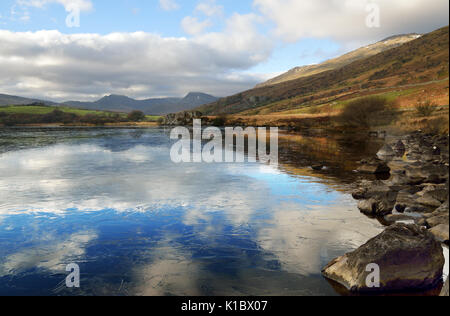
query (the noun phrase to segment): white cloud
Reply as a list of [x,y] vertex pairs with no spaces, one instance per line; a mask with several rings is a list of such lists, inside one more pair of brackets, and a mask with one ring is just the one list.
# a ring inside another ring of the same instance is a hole
[[96,232],[86,231],[73,234],[64,240],[59,240],[52,234],[44,233],[39,236],[37,240],[32,241],[38,243],[39,247],[25,249],[6,257],[0,265],[0,277],[20,273],[33,268],[45,269],[57,273],[65,272],[65,265],[75,260],[78,260],[85,255],[86,248],[90,242],[97,238]]
[[207,16],[212,17],[210,16],[222,15],[224,10],[224,8],[222,5],[218,5],[215,0],[208,0],[203,2],[202,2],[197,5],[195,11],[198,12],[202,13]]
[[[256,16],[235,14],[229,20],[223,32],[208,33],[188,39],[181,37],[164,37],[155,34],[142,32],[128,33],[113,33],[105,35],[93,34],[63,34],[58,31],[17,32],[0,30],[0,65],[0,84],[3,93],[14,94],[59,100],[76,99],[94,99],[109,93],[125,94],[137,98],[154,96],[181,95],[191,91],[202,91],[222,96],[252,87],[261,78],[241,73],[266,59],[271,53],[271,41],[257,31],[255,24],[259,22]],[[237,79],[230,74],[238,75]]]
[[159,0],[160,7],[164,10],[169,11],[176,10],[180,8],[179,4],[174,0]]
[[81,11],[90,11],[93,7],[91,0],[17,0],[17,3],[22,6],[30,6],[39,8],[43,8],[45,5],[53,3],[57,3],[63,5],[66,11],[71,11],[75,9],[77,9]]
[[[380,40],[384,37],[397,34],[416,32],[428,32],[442,26],[448,25],[448,16],[449,2],[441,0],[354,0],[316,0],[312,1],[306,0],[254,0],[254,6],[266,17],[275,22],[276,26],[274,31],[276,35],[287,41],[293,42],[305,38],[331,38],[346,43],[353,41],[355,42]],[[368,28],[365,23],[368,13],[365,6],[369,3],[378,4],[380,8],[381,28]]]
[[203,21],[199,21],[196,17],[187,16],[182,20],[181,24],[184,31],[188,34],[192,35],[196,35],[202,33],[207,27],[211,26],[211,22],[208,20]]

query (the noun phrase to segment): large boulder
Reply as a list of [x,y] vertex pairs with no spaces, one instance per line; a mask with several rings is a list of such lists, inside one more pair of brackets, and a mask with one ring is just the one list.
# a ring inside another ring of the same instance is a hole
[[[394,224],[388,228],[382,233],[369,241],[355,251],[333,260],[321,271],[325,277],[339,283],[352,292],[381,292],[423,290],[435,287],[442,281],[444,265],[445,261],[441,244],[437,241],[433,237],[427,230],[416,225]],[[366,269],[375,263],[380,269],[380,287],[372,288],[368,286],[367,279],[373,271]]]

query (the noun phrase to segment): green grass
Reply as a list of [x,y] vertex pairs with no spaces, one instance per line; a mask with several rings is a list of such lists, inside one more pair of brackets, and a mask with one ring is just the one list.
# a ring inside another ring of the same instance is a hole
[[[39,105],[12,105],[8,106],[0,106],[0,113],[13,114],[26,114],[43,115],[48,114],[52,112],[56,109],[61,111],[67,113],[75,114],[81,117],[87,115],[96,115],[104,117],[108,117],[119,114],[120,118],[121,117],[126,119],[127,113],[121,113],[104,111],[88,110],[74,108],[68,107],[59,107]],[[150,122],[157,122],[160,116],[146,115],[145,121]]]
[[161,116],[158,116],[146,115],[146,121],[153,122],[157,122],[160,117],[161,119]]
[[73,108],[65,107],[40,106],[34,106],[20,105],[18,106],[0,106],[0,111],[9,114],[37,114],[41,115],[50,113],[57,109],[61,110],[63,112],[76,114],[82,116],[89,114],[102,115],[109,115],[113,113],[107,112],[91,110],[85,110]]

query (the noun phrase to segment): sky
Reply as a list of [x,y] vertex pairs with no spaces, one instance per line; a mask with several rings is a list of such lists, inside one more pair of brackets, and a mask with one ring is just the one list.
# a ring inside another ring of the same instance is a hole
[[250,88],[259,83],[297,66],[314,64],[393,35],[408,33],[426,33],[449,24],[449,0],[201,0],[0,0],[0,93],[58,101],[76,100],[91,101],[110,94],[119,94],[141,99],[153,97],[182,96],[192,91],[208,93],[217,96],[227,96]]

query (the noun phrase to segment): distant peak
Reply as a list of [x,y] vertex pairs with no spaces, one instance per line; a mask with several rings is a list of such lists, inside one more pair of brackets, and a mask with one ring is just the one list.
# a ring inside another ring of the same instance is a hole
[[112,94],[104,96],[104,98],[130,98],[128,97],[123,95]]
[[203,96],[207,95],[207,94],[200,92],[189,92],[186,96],[186,97],[190,97]]

